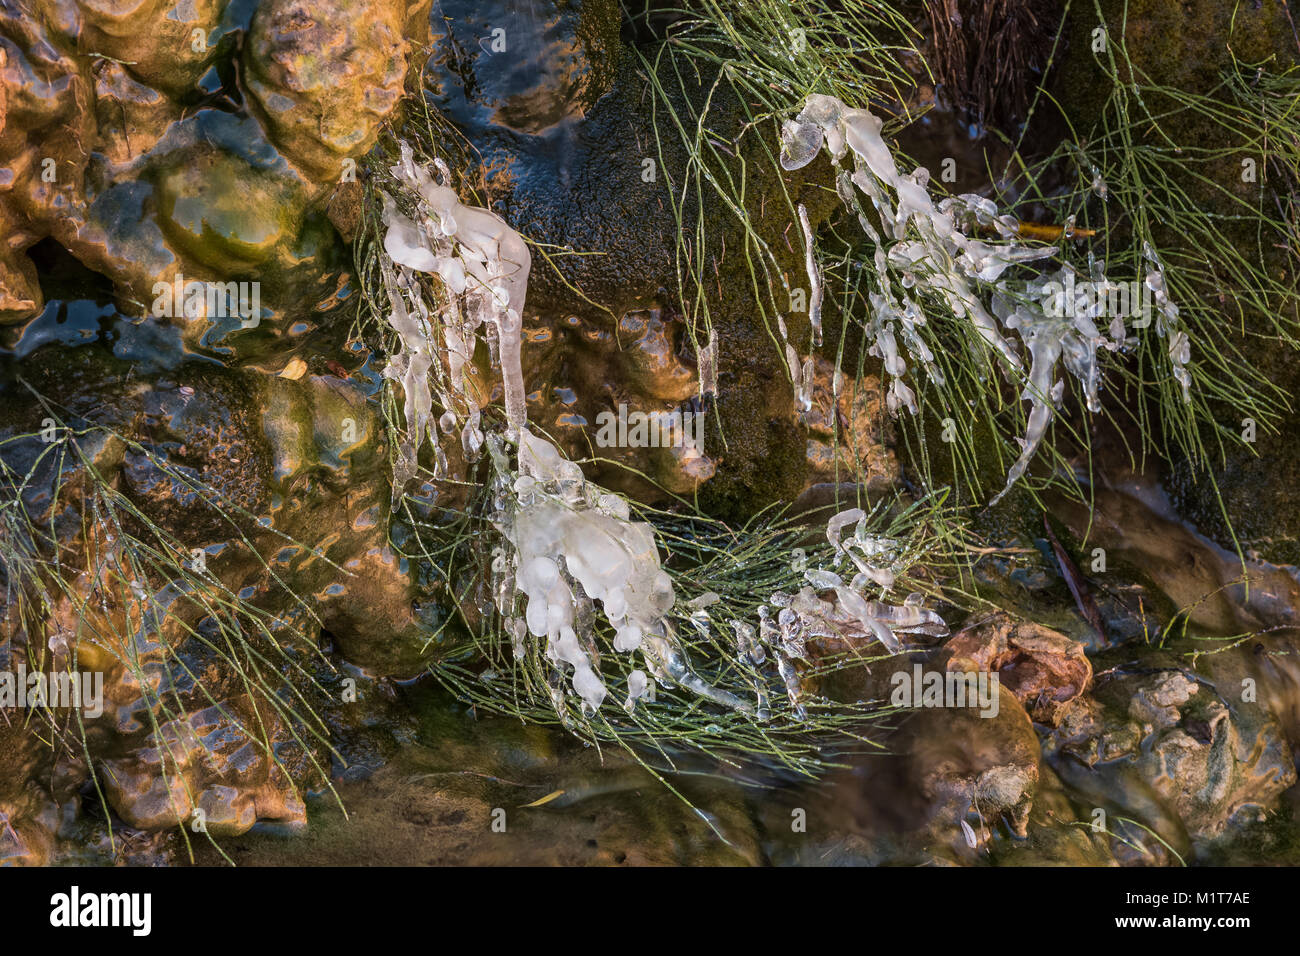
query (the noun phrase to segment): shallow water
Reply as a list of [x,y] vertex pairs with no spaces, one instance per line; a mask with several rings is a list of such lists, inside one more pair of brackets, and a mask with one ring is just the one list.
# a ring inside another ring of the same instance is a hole
[[[388,712],[406,715],[379,728],[385,745],[348,749],[360,766],[335,784],[350,820],[328,793],[311,797],[307,832],[288,836],[261,827],[244,837],[219,841],[225,853],[239,865],[310,864],[828,864],[997,865],[1110,863],[1114,849],[1089,832],[1090,808],[1099,800],[1144,826],[1123,831],[1138,850],[1120,852],[1121,863],[1177,863],[1148,832],[1160,834],[1185,862],[1206,865],[1287,863],[1300,848],[1300,786],[1290,786],[1268,811],[1245,800],[1208,834],[1194,835],[1126,761],[1103,761],[1089,769],[1067,754],[1039,751],[1051,728],[985,722],[953,712],[916,711],[881,741],[890,752],[846,758],[847,766],[811,783],[753,765],[740,770],[695,758],[682,762],[693,771],[665,777],[697,811],[624,753],[585,747],[558,728],[525,726],[510,718],[475,714],[427,679],[392,688]],[[1156,481],[1115,468],[1113,486],[1098,489],[1091,543],[1105,547],[1120,568],[1093,583],[1112,646],[1100,645],[1069,599],[1047,549],[1020,556],[1006,577],[1019,590],[1026,609],[1092,645],[1097,684],[1176,667],[1197,675],[1203,694],[1234,687],[1241,673],[1252,674],[1287,740],[1300,728],[1300,632],[1286,626],[1300,606],[1293,570],[1253,564],[1250,592],[1232,583],[1242,572],[1237,559],[1175,518]],[[1038,779],[1025,833],[1017,835],[1011,814],[982,815],[979,798],[967,809],[959,782],[1035,763]],[[1160,601],[1194,608],[1189,629],[1160,645],[1158,611]],[[1192,671],[1188,651],[1219,649],[1212,637],[1242,634],[1242,627],[1265,631],[1239,649],[1201,656]],[[199,848],[198,863],[225,862],[212,847]],[[1082,514],[1059,502],[1059,515],[1071,526]],[[959,820],[968,820],[979,844],[972,848]],[[1146,571],[1127,580],[1125,567]]]

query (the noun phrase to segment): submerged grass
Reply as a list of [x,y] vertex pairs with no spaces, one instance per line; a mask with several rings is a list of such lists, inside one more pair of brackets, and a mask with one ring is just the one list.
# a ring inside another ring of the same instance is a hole
[[[186,720],[196,707],[221,705],[209,668],[215,666],[247,695],[254,716],[249,723],[228,712],[235,725],[279,772],[295,779],[272,735],[272,722],[285,731],[306,764],[332,793],[328,768],[317,754],[333,754],[329,729],[317,710],[319,678],[305,663],[318,650],[307,629],[315,615],[260,556],[249,535],[270,531],[229,497],[112,428],[62,414],[51,401],[32,391],[46,416],[40,432],[13,434],[0,440],[0,583],[3,587],[6,631],[11,654],[25,653],[29,670],[80,672],[80,659],[119,664],[142,698],[152,742],[166,756],[158,763],[169,793],[175,766],[169,722]],[[285,615],[268,612],[229,587],[194,557],[189,545],[155,522],[97,466],[95,450],[113,446],[141,458],[227,522],[232,536],[256,559],[290,610]],[[112,812],[104,791],[100,752],[79,708],[64,714],[49,706],[29,711],[28,721],[40,721],[48,731],[47,744],[84,763],[106,820],[111,849],[116,847]],[[178,829],[192,861],[191,829],[183,819]],[[209,832],[199,829],[228,862],[232,862]],[[281,533],[286,545],[304,546]]]

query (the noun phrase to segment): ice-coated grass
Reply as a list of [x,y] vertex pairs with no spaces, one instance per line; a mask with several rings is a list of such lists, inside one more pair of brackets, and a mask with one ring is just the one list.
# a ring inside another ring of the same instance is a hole
[[[1082,495],[1067,457],[1090,448],[1090,413],[1135,423],[1140,440],[1132,455],[1184,456],[1203,474],[1240,435],[1244,419],[1252,419],[1263,434],[1275,429],[1291,402],[1251,357],[1255,350],[1294,349],[1300,340],[1295,265],[1297,253],[1297,173],[1300,157],[1300,70],[1236,62],[1213,91],[1189,92],[1158,86],[1135,67],[1121,35],[1097,58],[1104,74],[1088,81],[1113,87],[1097,129],[1070,129],[1058,147],[1022,153],[1018,142],[1000,184],[1014,171],[1015,194],[993,194],[1001,213],[1055,223],[1058,264],[1087,279],[1099,268],[1112,281],[1144,281],[1157,271],[1168,310],[1148,328],[1099,358],[1097,379],[1066,383],[1059,414],[1044,428],[1043,375],[997,373],[988,360],[988,336],[947,302],[927,300],[920,340],[934,361],[913,363],[907,385],[922,414],[903,420],[902,440],[926,485],[943,459],[962,503],[983,505],[996,490],[988,476],[1029,464],[1017,442],[1031,430],[1042,433],[1035,465],[1021,481],[1033,496],[1048,486]],[[807,343],[789,343],[782,315],[790,281],[779,273],[746,193],[761,172],[745,166],[709,131],[718,89],[734,91],[752,130],[790,120],[813,94],[831,95],[852,107],[886,111],[885,141],[901,119],[899,91],[908,85],[896,55],[915,39],[896,4],[750,3],[707,0],[681,12],[664,45],[642,59],[666,130],[676,131],[691,158],[683,171],[667,170],[679,210],[697,206],[713,191],[743,226],[752,291],[798,393]],[[868,266],[876,246],[860,237],[853,216],[824,226],[814,253],[826,294],[849,324],[873,325],[881,288]],[[1174,139],[1166,129],[1189,117],[1209,122],[1259,164],[1258,187],[1245,195],[1211,169],[1223,149]],[[706,246],[703,222],[682,235],[679,252],[679,285],[688,318],[708,327],[712,276],[694,251]],[[834,356],[847,376],[873,370],[864,354]],[[681,106],[686,92],[703,81],[710,91],[701,106]],[[1029,113],[1041,116],[1055,108],[1049,94],[1037,89]],[[1292,263],[1280,273],[1265,266],[1265,255],[1279,251]],[[1224,234],[1228,226],[1255,236],[1246,246]],[[1213,201],[1192,198],[1188,182],[1212,194]],[[789,221],[798,223],[798,210],[787,196]],[[1091,401],[1090,380],[1100,387],[1100,402]],[[1073,15],[1085,16],[1087,4],[1073,4]],[[1055,59],[1062,41],[1059,31],[1050,56]],[[900,169],[912,167],[895,151]]]
[[[816,657],[801,663],[798,678],[805,691],[793,702],[777,657],[770,651],[756,664],[750,646],[774,594],[794,594],[809,586],[809,575],[836,566],[836,550],[823,535],[775,507],[739,529],[701,516],[639,508],[635,511],[652,524],[669,559],[666,565],[678,597],[668,621],[702,680],[754,705],[747,709],[719,707],[688,688],[657,683],[653,700],[642,698],[627,706],[629,686],[638,670],[634,660],[614,652],[615,630],[602,626],[596,630],[602,673],[611,699],[626,706],[583,708],[579,699],[567,698],[562,709],[555,707],[553,665],[536,644],[517,657],[499,618],[488,617],[475,637],[478,654],[472,661],[435,666],[434,673],[466,700],[487,711],[510,714],[533,722],[562,725],[590,743],[630,746],[668,770],[685,754],[700,753],[733,766],[754,758],[803,776],[817,775],[834,763],[826,754],[878,748],[871,731],[894,716],[892,708],[877,700],[835,702],[814,690],[829,673],[868,665],[890,655],[881,644],[863,640],[857,651]],[[960,543],[949,538],[951,524],[940,518],[942,502],[928,501],[909,506],[876,509],[868,517],[872,532],[898,541],[896,592],[923,591],[934,601],[944,594],[938,579]],[[779,607],[770,606],[773,624]]]
[[[443,626],[468,628],[475,652],[433,664],[433,674],[479,708],[563,726],[587,741],[622,745],[644,762],[658,753],[662,770],[672,767],[672,754],[686,748],[735,761],[757,755],[800,773],[814,773],[825,763],[819,750],[829,738],[862,743],[868,729],[889,711],[874,700],[835,704],[809,689],[831,667],[859,666],[898,646],[895,634],[943,625],[920,601],[941,591],[927,569],[950,563],[961,549],[940,497],[919,504],[852,514],[855,529],[838,549],[822,534],[798,567],[792,543],[817,532],[773,517],[737,532],[697,514],[687,505],[669,512],[649,512],[584,480],[581,470],[533,427],[483,407],[486,454],[466,463],[470,502],[449,508],[399,495],[395,539],[403,552],[443,578],[460,614]],[[436,229],[395,164],[373,176],[369,204],[379,211],[359,249],[363,274],[379,279],[392,273],[390,231],[417,221]],[[441,346],[452,292],[435,261],[413,260],[434,283],[405,279],[403,289],[427,291],[424,308],[402,304],[407,316],[419,313],[424,335],[442,364],[451,354]],[[360,328],[383,354],[393,355],[403,331],[391,317],[390,281],[368,294]],[[809,658],[805,642],[820,634],[857,638],[853,661]],[[411,436],[405,396],[385,398],[389,429]],[[425,447],[419,478],[439,482],[437,449]],[[443,154],[421,139],[409,155],[433,167]],[[502,366],[519,360],[501,339],[495,354]],[[404,241],[396,252],[406,258],[422,243]],[[836,599],[819,606],[816,591],[832,591]],[[746,574],[745,586],[727,587],[727,578]],[[388,391],[396,392],[406,380],[388,376]],[[869,529],[888,530],[878,542]]]
[[[1243,422],[1253,420],[1262,441],[1293,411],[1293,400],[1267,373],[1275,357],[1300,348],[1300,237],[1296,212],[1300,185],[1300,66],[1277,72],[1274,64],[1246,64],[1232,60],[1213,89],[1195,92],[1156,84],[1133,62],[1125,37],[1116,35],[1095,60],[1110,91],[1095,128],[1072,128],[1056,151],[1024,167],[1018,178],[1029,186],[1023,201],[1040,202],[1098,234],[1086,247],[1097,257],[1135,274],[1152,254],[1162,263],[1168,297],[1177,304],[1190,355],[1188,401],[1173,370],[1167,343],[1150,334],[1139,337],[1133,360],[1117,365],[1104,405],[1105,414],[1134,422],[1145,444],[1132,450],[1136,459],[1148,453],[1191,461],[1202,474],[1223,460],[1228,447],[1242,448]],[[1061,168],[1067,171],[1066,186],[1046,192],[1036,185]],[[1258,164],[1254,184],[1241,180],[1244,158]],[[1083,3],[1077,15],[1101,10]],[[1179,130],[1201,129],[1195,141]]]

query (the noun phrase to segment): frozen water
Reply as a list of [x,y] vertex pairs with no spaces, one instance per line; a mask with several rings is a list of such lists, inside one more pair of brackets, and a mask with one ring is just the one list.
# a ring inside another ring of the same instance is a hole
[[[929,191],[929,172],[922,167],[904,175],[882,135],[883,121],[866,109],[852,109],[834,97],[812,94],[797,117],[782,126],[782,164],[790,170],[809,163],[819,143],[837,164],[849,160],[853,169],[837,171],[836,191],[877,247],[867,265],[876,275],[866,330],[871,354],[881,359],[889,386],[885,400],[890,413],[918,412],[915,392],[904,380],[913,361],[938,385],[944,382],[920,331],[926,322],[923,303],[941,301],[959,318],[966,319],[1009,374],[1024,382],[1022,396],[1030,405],[1027,428],[1001,497],[1022,476],[1047,431],[1065,384],[1055,374],[1061,364],[1081,384],[1089,409],[1099,411],[1099,350],[1127,347],[1122,320],[1106,324],[1110,339],[1097,328],[1098,308],[1050,310],[1039,293],[1048,281],[1062,281],[1069,265],[1050,275],[1038,274],[1015,295],[1007,277],[1010,270],[1054,255],[1054,247],[1029,245],[1019,238],[1019,224],[985,197],[967,193],[935,203]],[[1190,344],[1178,324],[1178,310],[1165,291],[1163,266],[1149,245],[1143,251],[1149,267],[1145,280],[1159,310],[1157,333],[1170,338],[1167,353],[1186,400],[1190,398]],[[803,206],[798,208],[807,239],[806,268],[820,299],[820,281]],[[1095,261],[1090,281],[1100,289],[1114,288]],[[968,223],[998,236],[980,239],[963,231]],[[862,195],[878,213],[880,230],[864,212]],[[804,404],[803,376],[794,374],[797,400]],[[794,373],[797,355],[786,342],[787,362]],[[1105,197],[1105,188],[1098,176],[1094,186]]]

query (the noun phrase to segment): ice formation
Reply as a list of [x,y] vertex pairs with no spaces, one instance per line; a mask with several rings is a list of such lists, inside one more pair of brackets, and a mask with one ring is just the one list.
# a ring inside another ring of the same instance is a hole
[[[903,650],[898,634],[946,635],[946,624],[938,614],[922,606],[922,595],[910,594],[901,606],[867,598],[867,588],[874,585],[888,593],[904,563],[900,541],[868,535],[866,528],[870,517],[860,508],[840,512],[827,521],[826,537],[834,549],[833,568],[846,560],[857,570],[849,584],[831,568],[801,568],[807,585],[794,594],[777,590],[768,601],[777,610],[775,622],[768,604],[759,607],[760,624],[757,641],[748,627],[736,624],[738,645],[741,655],[769,652],[774,659],[796,715],[803,715],[802,691],[794,660],[807,660],[807,640],[820,637],[866,643],[877,641],[891,654]],[[852,538],[844,542],[842,533],[848,525],[857,525]]]
[[[798,554],[794,570],[801,572],[808,584],[795,593],[775,591],[759,609],[760,625],[757,640],[748,625],[734,623],[740,656],[759,664],[767,652],[775,661],[795,714],[803,715],[802,692],[794,660],[808,660],[806,645],[808,638],[828,638],[866,643],[877,641],[891,654],[903,650],[898,634],[946,635],[948,627],[939,615],[923,606],[921,594],[910,594],[900,606],[867,598],[867,590],[874,585],[886,595],[907,563],[901,541],[874,536],[866,531],[871,517],[859,507],[837,513],[827,521],[826,536],[833,549],[832,567],[808,568],[806,554]],[[856,572],[848,583],[835,569],[847,562]],[[843,529],[855,524],[853,536],[845,541]],[[777,608],[774,622],[772,608]]]
[[[382,271],[391,309],[387,318],[403,345],[383,373],[403,385],[408,430],[398,467],[414,475],[417,451],[427,436],[440,457],[433,418],[434,392],[443,410],[436,427],[449,434],[459,429],[468,460],[486,446],[495,470],[490,517],[502,536],[491,563],[493,598],[518,658],[527,654],[526,637],[545,638],[545,653],[555,667],[550,691],[559,715],[566,715],[564,677],[590,713],[599,709],[608,694],[601,672],[595,625],[597,607],[614,630],[614,651],[640,654],[650,675],[638,669],[629,673],[625,710],[652,694],[651,677],[737,710],[765,715],[769,706],[762,682],[755,680],[755,705],[708,683],[693,670],[669,620],[677,600],[672,579],[662,567],[652,526],[632,519],[627,501],[586,481],[579,466],[528,426],[521,363],[522,319],[531,256],[521,237],[492,212],[460,203],[449,184],[449,171],[439,163],[437,180],[402,143],[400,160],[391,172],[414,201],[414,218],[401,212],[392,197],[385,197]],[[797,714],[803,714],[796,660],[807,660],[804,640],[809,636],[852,633],[898,650],[897,632],[942,628],[943,621],[910,598],[900,607],[866,599],[867,586],[889,590],[895,583],[898,543],[866,535],[867,514],[855,509],[833,517],[827,530],[835,564],[850,563],[856,572],[849,583],[829,568],[804,572],[810,585],[793,596],[777,592],[769,600],[780,609],[774,624],[767,606],[761,608],[758,634],[746,622],[732,621],[740,660],[754,670],[771,656]],[[467,379],[481,333],[487,340],[505,383],[506,435],[483,434],[480,409]],[[688,622],[707,637],[713,624],[709,608],[721,600],[710,591],[687,604]],[[717,342],[712,330],[701,356],[701,392],[716,390]],[[820,280],[804,213],[814,313],[821,308]],[[800,377],[811,389],[811,358],[800,369]],[[440,277],[432,291],[423,287],[420,275]],[[517,467],[510,467],[508,445],[517,447]],[[857,523],[852,539],[842,541],[844,527]],[[817,591],[833,591],[834,601],[819,599]]]
[[[390,171],[416,200],[416,220],[401,213],[392,197],[384,196],[385,252],[381,265],[391,308],[387,321],[399,333],[403,351],[392,358],[384,374],[403,385],[408,436],[401,448],[399,480],[414,474],[418,446],[429,437],[440,473],[446,469],[445,457],[438,446],[431,409],[434,388],[445,411],[438,424],[447,432],[461,425],[461,441],[468,461],[476,459],[483,443],[479,406],[468,384],[480,328],[486,336],[502,368],[507,419],[512,430],[522,426],[527,415],[519,354],[523,308],[532,258],[523,239],[491,211],[462,204],[451,187],[447,166],[437,163],[438,180],[414,160],[410,147],[403,141],[399,161]],[[415,273],[439,275],[445,292],[432,315]],[[445,367],[438,353],[446,353]]]
[[[920,633],[936,636],[946,633],[945,623],[939,615],[921,606],[920,594],[909,595],[902,606],[868,600],[864,595],[869,584],[879,587],[885,595],[891,590],[905,564],[902,541],[873,535],[868,532],[869,515],[858,507],[840,512],[828,520],[826,535],[834,550],[836,563],[848,562],[856,572],[848,584],[834,572],[818,581],[810,571],[804,574],[817,589],[834,591],[836,602],[830,606],[824,601],[814,602],[812,590],[805,587],[789,606],[811,621],[835,622],[860,627],[862,635],[875,637],[891,652],[902,649],[896,633]],[[853,535],[845,541],[843,532],[850,524],[855,526]],[[819,633],[817,623],[806,623],[811,633]]]
[[[881,359],[890,382],[886,405],[894,415],[902,408],[917,413],[915,392],[904,382],[908,359],[920,365],[935,384],[944,380],[920,331],[926,320],[922,302],[942,300],[957,317],[967,319],[1009,372],[1025,381],[1022,397],[1032,405],[1020,455],[1011,469],[999,500],[1023,473],[1047,430],[1065,383],[1054,378],[1059,360],[1082,383],[1090,409],[1096,410],[1099,381],[1098,352],[1102,349],[1116,350],[1127,344],[1122,321],[1103,334],[1095,324],[1101,310],[1089,307],[1052,310],[1045,308],[1047,283],[1063,276],[1067,266],[1053,276],[1043,275],[1015,290],[1003,276],[1010,267],[1050,257],[1055,248],[1025,245],[1018,237],[1019,224],[1012,216],[1000,215],[993,201],[971,193],[935,202],[928,191],[929,172],[922,167],[903,175],[881,134],[882,121],[868,110],[851,108],[832,96],[811,95],[796,118],[783,125],[781,164],[787,171],[805,166],[825,147],[837,167],[837,191],[876,248],[870,265],[876,277],[867,329],[873,355]],[[1178,325],[1178,310],[1165,293],[1162,266],[1150,247],[1143,252],[1150,266],[1145,282],[1160,312],[1156,332],[1169,340],[1168,353],[1185,400],[1189,397],[1189,341]],[[998,236],[985,240],[962,231],[968,222]],[[880,230],[866,214],[859,197],[865,195],[879,216]],[[1108,285],[1104,272],[1094,264],[1091,282]],[[1003,331],[1016,331],[1022,347],[1013,347]],[[810,246],[806,257],[810,276],[815,265]],[[851,153],[852,172],[841,164]],[[1022,355],[1027,353],[1030,369],[1025,373]],[[807,235],[806,213],[800,219]]]
[[814,235],[805,206],[801,202],[797,209],[802,231],[805,239],[805,267],[810,285],[810,293],[808,311],[814,346],[820,346],[822,342],[822,308],[823,292],[821,274],[815,255]]
[[[656,680],[676,683],[726,706],[750,709],[744,702],[707,684],[691,669],[666,617],[676,601],[672,581],[662,569],[651,525],[631,519],[626,501],[585,481],[579,466],[528,427],[521,363],[522,319],[531,256],[522,238],[491,211],[462,204],[449,185],[449,170],[438,164],[438,180],[414,161],[410,148],[403,142],[400,162],[390,170],[415,200],[416,219],[404,215],[391,197],[385,197],[383,274],[391,308],[388,321],[401,337],[402,352],[392,358],[384,374],[403,384],[408,435],[399,467],[413,475],[419,445],[427,435],[440,456],[432,421],[433,391],[445,410],[439,424],[446,433],[455,429],[463,409],[462,443],[470,460],[485,443],[479,407],[466,379],[482,329],[501,369],[509,438],[518,444],[518,471],[511,471],[501,441],[487,437],[500,476],[514,476],[510,486],[496,489],[493,519],[511,547],[498,549],[493,562],[496,602],[521,657],[524,633],[547,640],[546,653],[556,665],[569,668],[574,693],[594,712],[608,693],[600,677],[593,618],[596,601],[615,632],[614,649],[624,652],[640,651]],[[431,313],[415,273],[439,276],[443,293]],[[525,597],[523,618],[515,613],[516,592]],[[707,347],[710,360],[717,354],[713,337]],[[643,696],[644,686],[628,700]]]

